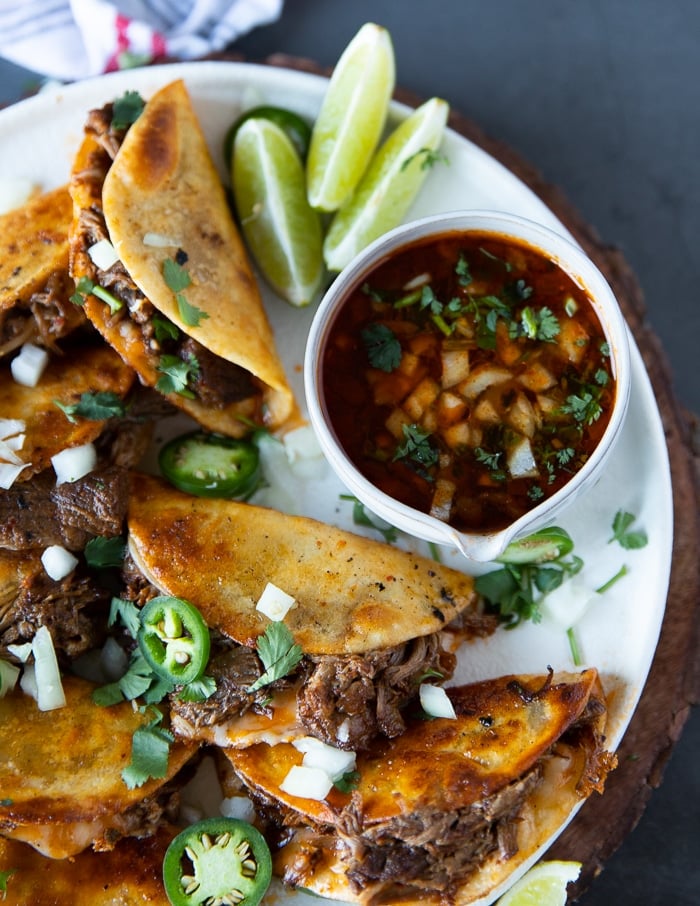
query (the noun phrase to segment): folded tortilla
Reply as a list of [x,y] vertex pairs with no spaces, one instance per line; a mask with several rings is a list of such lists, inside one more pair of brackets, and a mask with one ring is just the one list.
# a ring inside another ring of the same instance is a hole
[[141,833],[143,821],[138,809],[143,808],[144,815],[164,787],[196,752],[198,746],[178,741],[171,746],[166,775],[161,779],[150,779],[140,787],[129,789],[121,774],[130,761],[133,733],[152,718],[126,701],[106,708],[92,702],[93,683],[66,674],[63,678],[66,707],[42,713],[31,699],[17,689],[0,700],[0,723],[4,729],[0,737],[0,834],[28,843],[43,854],[55,858],[66,858],[91,846],[108,850],[121,836]]
[[0,216],[0,357],[7,355],[26,342],[37,342],[48,347],[86,323],[85,313],[69,299],[75,288],[69,276],[69,231],[72,219],[72,202],[66,185],[48,192],[34,196],[22,206]]
[[[107,340],[133,366],[145,384],[156,387],[163,373],[159,369],[165,353],[191,362],[202,349],[228,365],[228,371],[207,376],[204,360],[200,362],[203,385],[194,380],[185,393],[167,392],[168,398],[210,430],[237,436],[249,430],[240,418],[256,421],[276,430],[299,414],[281,363],[253,271],[229,208],[226,196],[183,81],[174,81],[152,96],[123,139],[108,125],[100,136],[89,126],[74,163],[70,187],[75,211],[71,242],[71,268],[76,281],[85,276],[124,297],[125,307],[116,313],[95,295],[87,295],[85,312]],[[94,219],[99,219],[122,264],[100,271],[87,252],[96,236]],[[168,260],[184,268],[190,284],[176,291],[163,273]],[[179,332],[177,340],[154,337],[152,312],[145,303]],[[120,266],[135,291],[122,292]],[[233,393],[243,374],[250,386]],[[185,316],[182,299],[191,313]]]
[[18,383],[11,377],[9,365],[0,365],[0,412],[3,418],[18,419],[24,422],[24,444],[17,454],[27,465],[16,480],[22,483],[51,465],[51,457],[65,449],[94,441],[105,428],[106,420],[78,418],[71,421],[56,403],[70,405],[78,403],[83,393],[111,392],[121,399],[126,399],[135,381],[135,373],[112,349],[100,341],[93,345],[76,347],[71,356],[52,356],[36,387],[29,387]]
[[473,578],[429,559],[333,527],[318,521],[233,501],[196,498],[176,490],[163,481],[145,474],[133,475],[127,521],[129,551],[142,575],[163,593],[186,598],[198,607],[208,625],[242,644],[253,646],[271,621],[255,608],[268,582],[296,599],[283,620],[306,654],[353,654],[387,647],[439,631],[457,615],[476,607]]
[[20,842],[0,837],[0,872],[10,872],[2,906],[135,906],[169,906],[162,879],[162,863],[168,844],[179,828],[162,828],[152,837],[146,839],[124,838],[111,851],[101,852],[86,850],[68,859],[55,860],[43,856],[33,848]]
[[370,752],[357,754],[356,787],[349,793],[334,787],[323,801],[293,796],[280,788],[291,767],[302,764],[302,753],[289,743],[225,750],[236,773],[277,822],[296,829],[276,854],[276,872],[289,884],[331,898],[371,904],[470,903],[493,892],[563,825],[575,807],[594,790],[602,791],[606,773],[615,766],[615,757],[604,750],[605,702],[596,671],[590,668],[577,675],[508,676],[447,690],[457,718],[415,719],[399,738],[378,741]]

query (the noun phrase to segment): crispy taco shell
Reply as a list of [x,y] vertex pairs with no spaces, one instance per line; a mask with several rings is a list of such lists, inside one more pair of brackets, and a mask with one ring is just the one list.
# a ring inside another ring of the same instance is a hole
[[45,857],[31,847],[20,842],[0,837],[0,872],[11,872],[2,906],[135,906],[168,906],[169,902],[162,885],[162,866],[165,850],[178,829],[163,827],[154,836],[145,839],[125,838],[119,841],[113,850],[104,852],[84,851],[69,859],[56,860]]
[[108,848],[123,834],[129,834],[130,820],[129,811],[154,798],[196,752],[197,746],[177,741],[171,748],[166,775],[130,790],[122,778],[122,771],[130,763],[133,733],[151,719],[127,701],[107,708],[92,702],[93,684],[74,676],[63,677],[66,706],[49,712],[41,712],[30,698],[17,690],[0,699],[0,723],[4,729],[0,737],[0,834],[29,843],[41,852],[54,858],[65,858],[93,845],[97,848]]
[[128,518],[129,551],[140,573],[162,592],[190,599],[201,611],[207,623],[242,644],[252,645],[270,622],[255,607],[269,581],[297,600],[285,617],[285,623],[306,654],[352,654],[392,646],[442,629],[453,617],[475,606],[473,578],[423,557],[305,518],[239,502],[191,497],[150,476],[135,474],[132,479]]
[[[274,430],[299,415],[285,376],[255,278],[196,115],[183,81],[172,82],[156,93],[127,132],[112,162],[95,131],[88,130],[74,162],[71,189],[75,211],[71,243],[71,269],[76,280],[86,275],[104,284],[104,273],[96,272],[87,252],[85,220],[102,210],[106,231],[130,280],[150,305],[211,354],[237,367],[254,385],[246,396],[228,401],[225,394],[215,401],[168,392],[168,398],[210,430],[238,436],[247,430],[240,417],[262,421]],[[84,307],[90,319],[113,347],[135,368],[144,383],[154,387],[162,376],[153,336],[142,331],[143,306],[130,301],[128,308],[140,308],[135,321],[119,312],[116,318],[107,304],[89,294]],[[203,316],[196,327],[184,317],[176,295],[162,274],[165,261],[177,258],[192,282],[180,294]],[[144,243],[147,234],[166,240],[165,246]],[[94,174],[101,169],[105,175],[102,183]]]
[[17,481],[25,481],[51,465],[51,457],[65,449],[94,441],[102,432],[106,424],[104,420],[78,418],[71,422],[55,401],[68,405],[77,403],[83,393],[112,392],[122,399],[126,398],[135,381],[135,373],[111,348],[100,341],[98,345],[81,347],[72,357],[52,357],[37,386],[29,387],[20,384],[12,379],[8,366],[0,366],[0,411],[3,417],[22,420],[26,423],[24,444],[18,455],[29,465],[20,474]]
[[[327,897],[365,903],[470,903],[494,890],[560,827],[586,795],[602,786],[607,770],[614,766],[614,757],[603,751],[604,701],[595,669],[576,675],[505,677],[447,690],[458,718],[413,721],[404,734],[394,739],[378,741],[370,752],[357,754],[358,785],[352,793],[333,789],[322,802],[283,793],[279,786],[292,766],[300,764],[303,756],[289,743],[225,750],[234,770],[255,795],[281,812],[283,823],[299,828],[276,856],[276,870],[287,882]],[[443,858],[453,858],[461,840],[439,838],[461,822],[466,830],[461,845],[478,835],[477,863],[466,860],[466,875],[444,879],[439,860],[428,873],[406,880],[409,868],[380,877],[364,877],[352,854],[374,851],[373,866],[408,856],[408,863],[421,863],[423,845],[434,852],[444,847]],[[504,858],[502,841],[508,825],[513,852]]]
[[69,300],[74,288],[69,275],[69,231],[72,218],[72,204],[67,185],[33,197],[25,204],[0,217],[0,357],[7,355],[26,342],[36,342],[55,349],[55,342],[86,323],[85,313]]

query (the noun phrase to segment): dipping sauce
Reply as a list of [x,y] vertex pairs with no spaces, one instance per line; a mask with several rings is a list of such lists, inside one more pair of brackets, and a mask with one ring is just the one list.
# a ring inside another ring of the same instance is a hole
[[615,384],[607,340],[588,295],[565,271],[535,248],[492,233],[460,232],[433,237],[405,246],[371,270],[349,294],[330,327],[322,354],[322,392],[332,428],[349,458],[370,482],[398,501],[448,523],[463,532],[499,531],[560,489],[585,463],[606,429],[615,398]]

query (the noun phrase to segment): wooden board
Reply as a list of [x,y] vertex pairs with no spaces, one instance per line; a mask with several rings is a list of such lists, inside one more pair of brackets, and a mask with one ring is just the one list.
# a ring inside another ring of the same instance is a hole
[[[573,822],[550,850],[547,857],[583,861],[584,868],[573,892],[574,899],[582,894],[640,819],[654,788],[660,785],[666,763],[689,715],[691,705],[700,702],[700,572],[697,553],[700,548],[700,425],[697,417],[683,409],[675,397],[669,365],[660,341],[647,321],[643,292],[633,272],[619,249],[605,243],[577,212],[558,188],[546,182],[538,171],[507,146],[486,135],[474,122],[457,112],[451,112],[449,125],[505,165],[535,192],[570,231],[608,279],[637,342],[655,393],[667,440],[673,484],[674,541],[670,587],[661,636],[643,696],[618,751],[619,767],[610,777],[603,797],[591,796]],[[322,69],[313,61],[279,54],[265,59],[266,64],[330,75],[330,70]],[[395,99],[415,107],[423,100],[399,88]]]

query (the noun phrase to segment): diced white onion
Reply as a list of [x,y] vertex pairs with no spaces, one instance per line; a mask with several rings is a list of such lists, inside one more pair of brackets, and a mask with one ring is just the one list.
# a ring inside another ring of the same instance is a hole
[[441,718],[456,719],[456,714],[453,705],[444,688],[432,684],[424,683],[419,686],[419,696],[421,705],[424,711],[432,717]]
[[7,646],[7,651],[23,663],[26,663],[32,651],[32,645],[30,641],[22,644],[11,644]]
[[417,275],[403,285],[402,289],[405,291],[410,291],[419,287],[421,287],[431,281],[431,274],[428,272],[424,272],[418,275]]
[[36,701],[38,700],[38,693],[34,663],[25,665],[20,680],[20,688],[24,693],[32,698]]
[[345,719],[338,727],[336,733],[336,737],[339,742],[343,743],[348,741],[350,736],[350,724],[349,719]]
[[214,758],[208,755],[203,757],[194,775],[182,789],[180,794],[181,808],[187,809],[193,814],[198,812],[198,819],[216,817],[220,816],[220,806],[223,794]]
[[7,450],[14,454],[23,448],[26,437],[26,433],[20,433],[8,438],[0,439],[0,444],[4,450]]
[[44,550],[41,556],[41,561],[47,574],[54,580],[58,581],[64,578],[72,572],[78,564],[78,560],[75,556],[60,545],[51,545]]
[[100,664],[108,681],[113,682],[118,680],[126,673],[128,666],[128,657],[125,651],[113,637],[108,637],[100,653]]
[[0,461],[6,462],[15,465],[23,464],[22,459],[17,454],[10,442],[5,440],[0,440]]
[[181,243],[177,240],[171,237],[154,232],[146,232],[143,237],[143,244],[147,246],[164,248],[171,247],[178,248]]
[[255,809],[251,800],[246,796],[235,796],[222,799],[220,806],[220,814],[225,817],[246,821],[251,823],[255,817]]
[[30,387],[36,387],[50,359],[46,350],[31,343],[25,343],[21,348],[19,354],[10,362],[10,367],[13,378],[18,383]]
[[17,666],[3,659],[0,659],[0,698],[4,697],[7,693],[11,691],[15,688],[20,671]]
[[507,463],[510,474],[514,479],[519,478],[533,478],[538,476],[539,472],[530,442],[527,437],[522,436],[513,446],[508,449],[507,458]]
[[26,178],[14,177],[7,178],[3,177],[0,180],[0,215],[7,213],[23,205],[30,199],[36,188],[35,183]]
[[65,706],[66,700],[62,685],[60,673],[51,634],[46,626],[41,626],[37,631],[32,642],[32,648],[34,656],[34,668],[37,691],[37,703],[40,710],[45,711],[57,709]]
[[272,583],[268,582],[261,596],[256,605],[256,609],[273,621],[281,621],[296,602],[294,597],[285,592]]
[[280,789],[290,795],[320,801],[325,799],[333,786],[333,780],[323,769],[294,764],[280,785]]
[[19,464],[17,465],[4,462],[0,462],[0,488],[7,490],[10,488],[18,476],[29,464]]
[[96,449],[92,443],[67,448],[50,458],[56,474],[56,481],[57,485],[67,482],[73,482],[86,475],[94,469],[97,461]]
[[26,430],[26,423],[23,419],[7,418],[2,417],[0,420],[0,439],[5,441],[18,435],[22,435]]
[[96,267],[100,270],[107,270],[120,259],[116,251],[110,240],[103,238],[88,248],[88,254]]
[[549,620],[567,629],[576,624],[596,597],[596,593],[577,578],[563,583],[557,588],[546,594],[540,603],[540,608],[543,619]]
[[293,741],[293,745],[296,749],[304,754],[303,766],[314,768],[319,768],[326,772],[334,782],[341,778],[344,774],[355,769],[356,761],[356,754],[352,751],[346,751],[327,744],[314,737],[306,736]]

